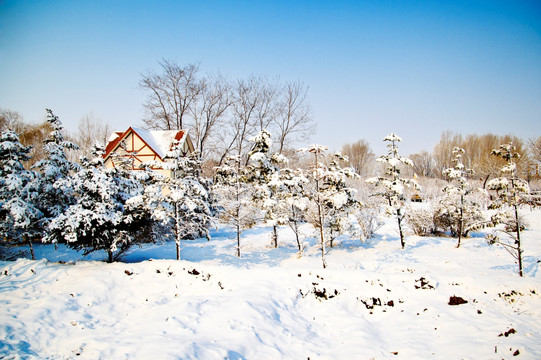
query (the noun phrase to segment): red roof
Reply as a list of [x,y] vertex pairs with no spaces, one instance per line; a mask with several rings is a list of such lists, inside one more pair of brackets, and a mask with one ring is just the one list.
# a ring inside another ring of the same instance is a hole
[[[186,133],[184,130],[172,131],[156,131],[150,132],[146,130],[130,128],[124,132],[115,132],[116,137],[107,144],[103,158],[107,159],[112,152],[116,149],[121,141],[131,132],[135,134],[162,159],[167,151],[171,150],[173,143],[172,139],[180,141],[185,137]],[[174,133],[174,136],[170,135],[169,139],[166,144],[163,142],[164,138],[160,138],[160,133],[163,137],[163,133]],[[142,136],[143,134],[147,136]]]

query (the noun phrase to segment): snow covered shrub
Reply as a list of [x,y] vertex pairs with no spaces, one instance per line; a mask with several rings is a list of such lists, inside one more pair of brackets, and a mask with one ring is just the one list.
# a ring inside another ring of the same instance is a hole
[[107,261],[111,262],[118,257],[139,239],[145,238],[140,236],[149,228],[150,217],[141,209],[133,208],[128,205],[129,199],[142,193],[142,185],[128,172],[120,168],[105,168],[102,156],[104,152],[102,147],[96,146],[94,150],[95,158],[91,160],[83,159],[82,168],[71,177],[58,182],[56,186],[72,188],[77,196],[77,202],[51,221],[49,228],[50,232],[44,240],[51,242],[65,241],[69,247],[87,254],[99,250],[105,250],[108,255]]
[[[473,207],[464,208],[461,213],[460,209],[456,204],[447,202],[443,199],[437,206],[434,213],[434,222],[436,231],[450,231],[451,236],[461,238],[468,236],[471,231],[477,230],[486,226],[487,222],[479,208]],[[458,242],[456,247],[460,247],[460,242]],[[462,225],[460,219],[462,216]],[[463,231],[459,231],[461,227]]]
[[508,212],[507,212],[504,219],[502,219],[502,223],[504,224],[504,227],[507,232],[512,232],[516,233],[517,231],[517,226],[521,232],[527,229],[530,225],[524,215],[523,215],[519,212],[518,216],[518,220],[516,219],[515,219],[514,215]]
[[371,196],[375,191],[375,187],[368,183],[359,179],[349,179],[348,182],[357,190],[356,197],[363,206],[354,214],[357,222],[359,239],[362,241],[372,238],[377,230],[383,226],[384,222],[382,219],[381,214],[382,198]]
[[419,177],[417,181],[421,189],[419,192],[423,202],[438,202],[442,195],[442,188],[446,185],[446,181],[438,178]]
[[362,209],[356,212],[355,217],[357,221],[359,238],[362,242],[373,237],[375,233],[384,223],[379,216],[379,206],[371,206],[365,205]]
[[30,159],[29,155],[31,148],[22,145],[17,134],[8,130],[2,132],[0,136],[0,242],[5,245],[28,243],[32,259],[35,259],[32,241],[36,238],[40,238],[42,234],[42,228],[43,215],[35,203],[37,195],[36,181],[38,174],[24,168],[23,163]]
[[386,211],[390,215],[396,217],[398,225],[402,250],[405,246],[404,237],[402,229],[402,223],[404,216],[406,197],[404,192],[406,187],[413,187],[419,190],[419,186],[415,180],[411,179],[406,179],[401,177],[401,168],[405,166],[409,167],[413,167],[413,162],[409,159],[398,155],[398,148],[397,143],[402,140],[392,132],[382,140],[390,142],[387,146],[389,149],[388,154],[380,156],[376,161],[385,165],[386,168],[384,176],[370,178],[365,181],[373,185],[377,188],[381,188],[381,192],[377,192],[373,195],[384,197],[387,207]]
[[487,237],[490,244],[500,244],[507,250],[517,259],[519,268],[519,276],[523,277],[522,257],[521,236],[522,226],[519,214],[519,210],[520,194],[529,193],[529,187],[526,181],[518,178],[517,169],[515,160],[520,158],[520,154],[516,152],[516,147],[510,143],[501,145],[499,149],[492,150],[491,154],[501,158],[507,162],[501,169],[502,176],[492,180],[487,183],[487,188],[496,192],[496,197],[490,207],[499,210],[490,218],[495,225],[504,223],[507,229],[503,234],[503,239],[495,232]]
[[410,227],[416,235],[421,236],[427,236],[435,232],[434,216],[432,209],[420,208],[410,208],[405,216],[405,220]]

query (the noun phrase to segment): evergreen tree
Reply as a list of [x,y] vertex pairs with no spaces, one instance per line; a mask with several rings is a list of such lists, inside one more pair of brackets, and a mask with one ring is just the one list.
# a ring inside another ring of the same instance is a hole
[[177,141],[170,152],[166,156],[166,161],[161,167],[172,172],[170,177],[164,177],[159,181],[160,191],[155,196],[154,201],[158,200],[157,208],[153,215],[157,219],[172,226],[175,236],[177,261],[180,259],[180,245],[182,240],[203,236],[210,240],[209,226],[211,225],[212,215],[210,203],[210,184],[201,175],[201,161],[199,156],[195,153],[188,156],[182,156],[182,145]]
[[321,248],[322,267],[326,269],[325,252],[326,239],[324,232],[324,225],[326,220],[326,216],[324,202],[325,200],[321,190],[323,180],[327,169],[323,163],[324,152],[328,150],[328,147],[316,144],[314,144],[307,148],[299,149],[300,152],[306,153],[310,153],[314,155],[314,160],[313,165],[310,170],[309,177],[311,184],[307,192],[310,199],[315,205],[316,210],[314,214],[307,212],[307,214],[311,219],[311,221],[318,232]]
[[236,231],[237,247],[237,256],[241,257],[241,251],[240,238],[243,231],[248,228],[253,227],[260,216],[259,211],[253,201],[253,186],[247,183],[245,173],[246,173],[241,161],[240,156],[233,156],[226,159],[222,165],[216,168],[214,185],[213,189],[217,197],[216,202],[221,220],[234,227]]
[[83,159],[82,168],[71,177],[60,182],[60,188],[72,188],[75,192],[78,202],[68,207],[66,211],[52,220],[49,227],[50,231],[45,240],[53,242],[65,241],[68,246],[76,250],[82,250],[85,255],[93,251],[102,250],[106,251],[108,255],[107,261],[111,262],[118,257],[140,238],[148,227],[149,220],[145,213],[136,208],[128,207],[128,200],[142,192],[142,186],[133,175],[120,168],[105,168],[103,158],[104,151],[102,146],[96,145],[93,152],[95,157],[91,160]]
[[32,259],[35,259],[32,241],[41,235],[43,215],[34,202],[37,192],[35,186],[35,181],[38,175],[33,171],[25,170],[23,163],[29,160],[31,147],[22,145],[17,134],[8,130],[2,132],[0,136],[0,223],[1,239],[3,243],[28,243]]
[[500,145],[499,149],[492,150],[491,154],[504,160],[506,163],[501,170],[501,177],[492,180],[487,183],[488,189],[496,191],[497,197],[491,205],[492,208],[500,210],[493,215],[491,219],[494,225],[505,223],[506,227],[503,233],[512,240],[510,244],[505,238],[501,238],[495,233],[487,235],[489,244],[493,244],[497,243],[501,245],[512,255],[517,259],[519,270],[519,276],[523,276],[521,235],[522,225],[519,216],[518,208],[520,203],[520,194],[529,193],[529,186],[525,180],[518,178],[516,160],[520,159],[520,155],[516,150],[512,143]]
[[78,165],[68,160],[65,150],[77,150],[78,146],[64,139],[62,124],[58,118],[50,109],[46,109],[47,113],[47,121],[52,130],[48,139],[44,140],[45,158],[38,162],[33,167],[39,169],[41,176],[37,178],[36,187],[38,188],[36,201],[37,205],[44,215],[47,225],[54,218],[63,213],[68,207],[76,202],[73,190],[66,186],[61,186],[60,183],[66,184],[63,180],[69,177],[71,173],[79,169]]
[[380,196],[386,200],[387,204],[387,212],[392,216],[396,216],[399,231],[401,246],[403,250],[405,246],[404,236],[402,228],[402,223],[405,213],[405,204],[406,198],[404,192],[404,187],[412,186],[419,189],[419,186],[415,180],[402,178],[401,175],[401,166],[408,166],[413,167],[413,162],[407,158],[399,156],[397,143],[402,139],[393,133],[391,133],[382,140],[389,142],[387,155],[380,156],[376,161],[384,164],[386,168],[384,176],[380,176],[367,179],[365,181],[383,189],[379,192],[373,195]]
[[355,173],[354,169],[350,167],[343,168],[339,162],[348,162],[348,158],[339,153],[335,153],[329,165],[326,175],[323,179],[322,189],[324,194],[325,204],[325,211],[327,214],[327,223],[325,227],[329,230],[330,246],[333,247],[333,243],[337,236],[347,233],[352,236],[360,236],[355,219],[355,215],[362,205],[356,198],[356,190],[348,186],[347,179],[352,179],[359,178],[359,175]]
[[326,244],[328,240],[332,248],[334,238],[339,235],[352,230],[354,225],[355,220],[351,215],[361,204],[355,198],[355,190],[346,185],[346,179],[355,177],[356,175],[352,168],[342,168],[338,162],[348,160],[339,153],[334,155],[329,167],[325,166],[323,162],[325,151],[329,148],[319,145],[313,145],[304,149],[300,149],[301,152],[310,153],[314,155],[314,160],[310,175],[311,185],[307,190],[308,196],[315,206],[315,210],[313,214],[307,212],[319,234],[321,248],[322,264],[325,269],[326,265],[325,259],[326,249]]
[[254,143],[248,159],[248,164],[245,170],[245,177],[247,182],[253,186],[253,198],[256,206],[262,210],[266,221],[273,226],[272,241],[276,249],[278,246],[278,236],[277,227],[288,223],[287,218],[284,217],[280,210],[281,205],[280,202],[282,198],[277,194],[278,188],[269,185],[274,175],[278,173],[280,164],[287,163],[287,159],[282,155],[276,154],[270,154],[271,142],[271,134],[266,130],[262,130],[254,137],[249,139]]
[[299,255],[302,253],[302,246],[300,240],[299,222],[304,221],[304,214],[308,207],[309,199],[306,193],[305,187],[309,180],[303,174],[301,168],[294,171],[289,168],[282,168],[277,172],[272,174],[270,181],[268,185],[272,191],[276,200],[277,205],[275,211],[278,223],[287,223],[295,234],[297,245],[298,245]]
[[449,180],[450,184],[443,188],[445,196],[441,199],[435,215],[438,223],[450,228],[451,234],[458,237],[457,248],[461,246],[461,238],[468,235],[469,232],[483,226],[484,220],[479,204],[473,200],[468,196],[475,190],[470,187],[467,180],[467,176],[473,174],[472,169],[466,169],[462,161],[462,157],[465,151],[459,147],[454,147],[452,152],[454,157],[454,166],[450,168],[444,169],[443,173]]

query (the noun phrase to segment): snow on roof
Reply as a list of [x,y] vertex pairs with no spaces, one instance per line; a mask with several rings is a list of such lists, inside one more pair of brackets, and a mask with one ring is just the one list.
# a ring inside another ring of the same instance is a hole
[[[149,146],[154,150],[161,159],[165,158],[166,153],[170,151],[172,145],[175,140],[179,140],[181,145],[186,141],[187,130],[153,131],[132,127],[131,129]],[[110,142],[107,148],[106,154],[115,149],[118,142],[127,132],[114,132],[109,139]]]
[[118,138],[120,138],[123,134],[123,132],[115,131],[117,132],[113,132],[109,137],[107,141],[110,142],[114,141]]
[[177,130],[165,131],[151,131],[143,129],[137,128],[131,128],[163,159],[165,157],[166,153],[170,151],[172,145],[179,132],[181,132],[181,138],[179,139],[182,144],[185,140],[187,131],[183,130],[175,131]]

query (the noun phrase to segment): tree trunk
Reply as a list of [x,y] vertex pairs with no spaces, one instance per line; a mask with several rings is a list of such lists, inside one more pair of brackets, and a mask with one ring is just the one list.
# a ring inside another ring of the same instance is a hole
[[522,255],[521,243],[520,232],[520,226],[518,214],[518,210],[515,202],[514,208],[515,212],[516,226],[517,239],[516,240],[517,250],[518,256],[517,256],[519,268],[519,277],[523,277]]
[[488,174],[485,179],[483,183],[483,190],[487,189],[486,188],[486,185],[490,176],[490,174]]
[[397,218],[399,231],[401,246],[403,250],[405,248],[405,244],[403,232],[401,226],[402,218],[400,213],[400,209],[398,209],[397,212]]
[[28,242],[31,256],[32,261],[33,260],[35,260],[35,255],[33,246],[32,241],[29,237],[25,235],[24,238],[26,238],[27,242]]
[[111,250],[107,250],[108,254],[108,258],[107,262],[110,263],[114,262],[113,261],[113,251]]
[[330,247],[333,248],[333,240],[334,242],[333,232],[331,228],[330,233]]
[[318,212],[320,236],[321,246],[321,252],[322,262],[323,268],[326,268],[325,255],[325,243],[323,225],[323,216],[321,208],[321,204],[319,202],[319,194],[318,196],[318,205],[317,203]]
[[298,244],[299,254],[302,250],[301,245],[298,232],[298,224],[296,220],[293,221],[294,230],[296,238],[297,246]]
[[238,223],[236,227],[237,229],[237,255],[240,259],[241,256],[240,245],[240,237],[241,231],[240,226]]
[[275,224],[273,227],[273,232],[272,237],[275,249],[276,248],[278,247],[278,238],[277,227]]
[[175,204],[175,230],[176,236],[175,240],[176,244],[176,260],[180,260],[180,248],[181,234],[179,216],[178,202],[176,203]]
[[461,244],[461,240],[463,232],[463,211],[464,203],[463,205],[464,200],[464,196],[462,194],[461,196],[461,206],[460,210],[459,227],[458,239],[457,248],[459,248]]

